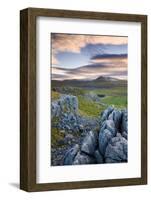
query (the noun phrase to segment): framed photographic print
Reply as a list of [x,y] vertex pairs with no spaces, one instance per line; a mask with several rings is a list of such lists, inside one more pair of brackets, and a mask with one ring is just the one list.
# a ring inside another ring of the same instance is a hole
[[28,8],[20,11],[20,101],[20,174],[20,188],[26,191],[38,191],[103,187],[147,184],[147,15],[124,14],[80,11],[32,8]]

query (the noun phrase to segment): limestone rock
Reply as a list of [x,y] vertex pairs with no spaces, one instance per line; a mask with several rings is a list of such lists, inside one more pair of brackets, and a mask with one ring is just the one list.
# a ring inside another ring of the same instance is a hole
[[128,130],[128,126],[127,122],[128,124],[128,119],[127,112],[128,111],[124,110],[122,116],[121,129],[122,132],[126,132],[127,134]]
[[93,155],[96,149],[98,141],[97,138],[97,134],[91,131],[86,135],[86,137],[84,139],[81,147],[81,151],[86,153],[90,155]]
[[106,129],[110,131],[113,136],[115,136],[117,131],[116,126],[115,128],[115,124],[113,120],[108,120],[104,121],[101,128],[101,132],[102,132]]
[[95,158],[92,157],[84,153],[80,152],[78,152],[74,160],[73,165],[88,164],[92,164],[96,163]]
[[99,151],[100,150],[96,150],[94,154],[95,158],[96,158],[97,164],[101,164],[104,163],[103,157]]
[[64,163],[62,164],[67,165],[72,165],[76,155],[77,155],[77,154],[79,150],[79,146],[77,143],[75,146],[68,151],[67,152],[65,155],[64,159]]
[[123,137],[115,137],[113,138],[112,138],[108,145],[106,149],[105,156],[105,162],[108,163],[117,162],[115,163],[122,162],[127,162],[127,140]]
[[63,95],[60,97],[61,98],[57,100],[52,102],[51,105],[51,118],[55,117],[59,117],[59,116],[64,114],[65,113],[72,113],[77,114],[78,110],[78,100],[76,96],[70,95]]
[[101,154],[104,155],[105,154],[106,148],[109,142],[114,136],[110,131],[111,130],[105,129],[99,133],[99,149]]
[[115,109],[112,107],[108,107],[107,109],[102,112],[101,116],[101,120],[102,122],[108,119],[109,114]]
[[121,123],[122,113],[121,111],[115,109],[109,116],[108,118],[109,120],[113,120],[115,124],[116,129],[119,130],[120,130]]

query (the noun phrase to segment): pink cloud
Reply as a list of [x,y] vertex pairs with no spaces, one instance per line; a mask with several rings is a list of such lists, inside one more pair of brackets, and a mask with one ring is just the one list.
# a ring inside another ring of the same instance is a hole
[[52,35],[52,56],[52,64],[54,64],[58,63],[56,57],[57,52],[60,51],[64,52],[62,51],[70,52],[79,53],[81,48],[86,46],[88,44],[107,44],[116,45],[127,44],[128,42],[128,37],[106,36],[97,36],[87,35],[65,34],[61,34],[57,33],[59,34]]

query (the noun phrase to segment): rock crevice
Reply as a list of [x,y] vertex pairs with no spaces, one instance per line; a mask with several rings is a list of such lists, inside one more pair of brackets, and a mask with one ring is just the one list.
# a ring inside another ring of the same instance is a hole
[[99,132],[94,131],[92,130],[88,132],[87,133],[83,140],[81,144],[77,148],[77,144],[67,151],[64,160],[63,164],[66,165],[87,164],[91,164],[112,163],[127,162],[127,111],[125,110],[119,110],[112,107],[108,107],[101,115],[100,125],[100,129]]

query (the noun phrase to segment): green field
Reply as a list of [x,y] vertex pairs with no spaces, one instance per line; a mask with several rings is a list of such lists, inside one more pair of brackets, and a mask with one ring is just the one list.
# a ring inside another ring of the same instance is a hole
[[98,117],[102,111],[106,109],[108,106],[112,106],[116,108],[123,108],[123,109],[127,107],[127,82],[125,81],[113,81],[115,82],[109,81],[91,81],[85,82],[87,81],[80,82],[82,81],[77,81],[71,80],[73,81],[62,81],[61,83],[56,81],[52,81],[52,88],[53,88],[51,92],[52,100],[59,99],[60,95],[64,94],[68,94],[72,95],[77,96],[79,105],[79,114],[84,115],[82,116]]

